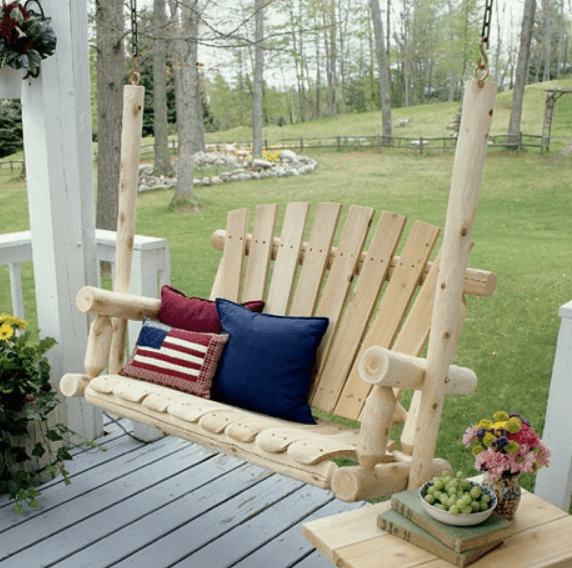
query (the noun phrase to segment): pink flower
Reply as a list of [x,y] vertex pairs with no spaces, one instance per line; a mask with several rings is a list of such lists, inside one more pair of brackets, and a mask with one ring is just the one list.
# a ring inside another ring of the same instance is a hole
[[473,426],[468,427],[465,432],[462,438],[462,442],[467,449],[476,438],[477,430],[477,429],[476,425],[471,425]]
[[516,454],[508,454],[507,457],[510,464],[510,469],[512,473],[530,473],[534,471],[535,461],[535,454],[527,445],[522,445]]
[[490,480],[501,476],[503,472],[509,468],[509,463],[505,455],[494,451],[486,450],[476,455],[475,465],[475,469],[482,471],[485,471]]

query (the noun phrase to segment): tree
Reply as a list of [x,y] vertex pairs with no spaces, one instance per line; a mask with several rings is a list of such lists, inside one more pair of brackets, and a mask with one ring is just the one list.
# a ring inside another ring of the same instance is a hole
[[98,103],[98,134],[97,193],[96,224],[97,228],[116,231],[117,223],[118,191],[120,176],[122,118],[123,104],[123,89],[125,82],[125,56],[123,46],[123,21],[122,0],[96,0],[97,97]]
[[[196,134],[195,130],[198,126],[198,121],[202,122],[202,105],[196,101],[198,90],[198,55],[197,51],[198,25],[198,0],[184,4],[178,5],[176,0],[170,0],[173,40],[173,52],[176,58],[176,62],[174,66],[176,90],[177,124],[179,147],[177,175],[177,186],[171,203],[176,206],[187,206],[198,207],[198,201],[193,190],[193,175]],[[201,113],[197,112],[201,106]]]
[[263,82],[264,60],[264,48],[262,43],[264,34],[264,14],[265,0],[255,0],[255,52],[254,79],[252,121],[253,142],[252,155],[257,158],[262,157],[262,133],[263,111]]
[[528,64],[536,4],[536,0],[525,0],[522,20],[519,51],[516,72],[516,76],[511,107],[511,111],[507,136],[507,144],[511,147],[517,147],[519,143],[519,138],[524,90],[528,74]]
[[154,0],[153,13],[154,30],[153,55],[153,72],[154,148],[154,175],[172,176],[174,169],[169,158],[168,137],[166,71],[166,37],[167,21],[165,0]]
[[0,101],[0,158],[8,156],[17,152],[23,150],[23,133],[22,122],[21,105],[19,100],[4,99]]
[[392,144],[392,129],[391,106],[391,93],[387,55],[385,45],[381,12],[378,0],[370,0],[370,5],[372,17],[376,48],[377,60],[378,65],[382,112],[382,129],[383,139],[382,144],[387,146]]

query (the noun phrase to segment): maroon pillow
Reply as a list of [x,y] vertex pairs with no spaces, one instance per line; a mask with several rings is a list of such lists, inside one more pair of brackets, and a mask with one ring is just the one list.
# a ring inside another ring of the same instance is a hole
[[[163,323],[176,328],[191,331],[220,334],[222,329],[215,302],[197,297],[189,297],[168,285],[163,285],[161,289],[161,304],[158,316],[158,320]],[[264,301],[253,301],[242,304],[253,312],[261,312],[265,305]]]

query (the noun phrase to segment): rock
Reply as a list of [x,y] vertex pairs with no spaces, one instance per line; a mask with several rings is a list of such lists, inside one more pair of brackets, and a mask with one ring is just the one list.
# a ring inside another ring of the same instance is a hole
[[296,153],[290,150],[285,149],[280,151],[280,159],[283,160],[292,161],[296,161],[298,157]]

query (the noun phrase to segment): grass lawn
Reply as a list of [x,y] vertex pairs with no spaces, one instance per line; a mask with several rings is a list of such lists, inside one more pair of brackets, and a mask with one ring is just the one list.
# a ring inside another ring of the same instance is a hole
[[[558,307],[572,298],[572,236],[570,228],[572,156],[540,155],[537,150],[520,153],[493,150],[487,157],[473,237],[475,244],[469,260],[470,266],[495,271],[498,276],[498,289],[492,298],[469,298],[469,312],[455,357],[455,363],[473,368],[480,380],[475,394],[460,398],[449,397],[445,404],[437,454],[449,460],[455,468],[471,473],[472,459],[461,446],[460,439],[466,426],[501,409],[518,411],[529,418],[536,429],[542,430],[559,323]],[[200,212],[172,211],[168,207],[173,192],[169,190],[141,194],[138,199],[137,234],[167,238],[172,259],[173,285],[191,295],[208,296],[220,254],[210,246],[210,236],[215,229],[224,227],[227,212],[232,209],[270,203],[335,201],[373,206],[376,210],[375,224],[383,209],[408,215],[410,222],[420,219],[443,226],[453,162],[453,154],[414,155],[392,151],[371,151],[358,152],[308,151],[319,163],[318,169],[310,175],[195,188],[202,206]],[[0,170],[0,230],[5,233],[28,229],[25,183]],[[35,320],[32,266],[23,267],[27,319]],[[10,292],[7,268],[0,266],[0,311],[10,311]],[[359,123],[361,114],[339,118],[338,124],[351,119]],[[523,485],[530,490],[533,485],[533,478],[524,478]],[[572,102],[571,96],[559,103],[563,109]],[[502,111],[505,93],[499,96]],[[570,137],[571,112],[567,124]],[[539,90],[537,95],[542,102],[544,94]]]

